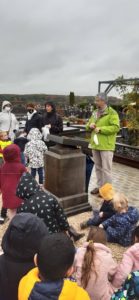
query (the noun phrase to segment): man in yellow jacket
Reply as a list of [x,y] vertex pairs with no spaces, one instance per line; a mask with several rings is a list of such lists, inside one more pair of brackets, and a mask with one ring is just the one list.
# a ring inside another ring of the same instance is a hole
[[46,236],[42,241],[38,254],[35,257],[35,262],[38,267],[30,271],[27,275],[23,277],[19,284],[18,299],[21,300],[51,300],[88,300],[90,299],[86,291],[77,285],[71,278],[73,271],[73,264],[75,253],[75,249],[73,243],[67,235],[63,233],[54,233],[56,234]]

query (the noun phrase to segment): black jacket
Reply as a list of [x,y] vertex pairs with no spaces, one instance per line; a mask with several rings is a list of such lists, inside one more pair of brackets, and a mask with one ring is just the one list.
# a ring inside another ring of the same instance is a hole
[[18,300],[18,288],[19,282],[24,275],[34,267],[34,255],[38,250],[40,241],[48,232],[46,227],[42,220],[31,214],[17,214],[12,220],[7,230],[4,235],[2,242],[2,248],[4,253],[0,257],[0,300]]
[[108,201],[104,200],[102,205],[100,209],[100,212],[103,212],[103,218],[101,218],[101,222],[102,222],[108,219],[109,218],[110,218],[116,213],[114,209],[112,201]]
[[41,189],[36,181],[29,173],[24,173],[21,178],[18,186],[16,195],[20,198],[24,200],[25,201],[21,205],[17,210],[18,214],[20,212],[29,212],[33,214],[35,214],[39,217],[43,219],[50,233],[54,233],[68,230],[69,226],[67,219],[62,208],[55,197],[50,193],[48,191],[46,192]]
[[42,122],[42,118],[41,116],[37,111],[32,117],[31,119],[26,121],[26,123],[24,131],[28,134],[31,129],[34,128],[38,128],[41,132],[42,124],[43,126]]
[[[93,218],[89,220],[88,221],[88,225],[99,226],[103,222],[110,218],[116,213],[113,206],[112,201],[108,201],[104,200],[100,209],[100,211],[95,211],[94,209],[93,214]],[[103,217],[101,217],[99,216],[99,212],[103,212]]]
[[18,145],[22,153],[23,151],[24,153],[25,146],[27,142],[28,144],[28,141],[26,137],[19,137],[14,140],[14,144]]
[[52,112],[49,113],[45,112],[43,118],[43,126],[48,125],[50,124],[51,126],[50,130],[50,134],[54,134],[56,135],[60,134],[63,130],[63,121],[60,115],[57,114],[56,111],[55,105],[52,103],[51,102],[52,110],[53,108]]

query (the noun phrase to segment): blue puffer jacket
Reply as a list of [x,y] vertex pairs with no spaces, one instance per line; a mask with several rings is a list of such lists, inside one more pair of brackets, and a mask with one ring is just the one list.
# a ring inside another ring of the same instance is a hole
[[63,280],[60,280],[56,282],[40,282],[36,283],[33,290],[30,295],[29,300],[47,300],[51,299],[54,300],[58,300],[59,296],[61,293],[63,286]]
[[117,213],[109,219],[103,222],[102,224],[105,230],[106,230],[107,238],[108,242],[117,243],[125,247],[131,245],[132,239],[132,232],[136,224],[139,219],[139,213],[137,209],[133,207],[129,207],[127,212],[125,213]]

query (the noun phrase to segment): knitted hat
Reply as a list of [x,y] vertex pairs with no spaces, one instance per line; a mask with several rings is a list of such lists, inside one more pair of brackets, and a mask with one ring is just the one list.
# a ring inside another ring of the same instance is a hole
[[115,192],[111,184],[110,183],[106,183],[106,184],[102,186],[99,190],[99,192],[101,196],[103,199],[108,201],[112,200],[115,193]]

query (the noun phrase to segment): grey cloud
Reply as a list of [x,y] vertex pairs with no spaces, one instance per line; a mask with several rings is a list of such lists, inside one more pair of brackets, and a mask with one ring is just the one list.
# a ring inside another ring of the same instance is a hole
[[97,92],[97,84],[98,80],[114,78],[122,74],[135,77],[139,76],[139,65],[138,60],[139,46],[138,33],[139,21],[138,17],[139,5],[139,1],[121,0],[114,1],[108,0],[70,0],[14,0],[10,1],[6,0],[0,0],[0,35],[1,39],[0,56],[0,92],[26,93],[43,92],[49,93],[68,94],[70,90],[74,90],[76,94],[82,94],[90,95]]

